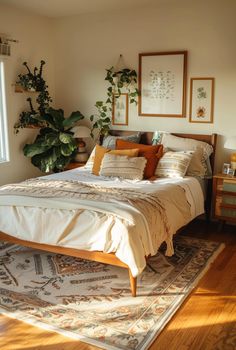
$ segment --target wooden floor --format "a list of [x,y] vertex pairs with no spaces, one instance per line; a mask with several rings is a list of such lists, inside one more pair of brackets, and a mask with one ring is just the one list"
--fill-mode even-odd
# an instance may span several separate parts
[[[236,349],[236,226],[225,226],[221,232],[217,232],[217,223],[208,225],[204,222],[199,220],[194,222],[184,230],[183,234],[196,237],[225,242],[226,248],[213,264],[211,268],[199,283],[198,287],[185,302],[169,323],[158,337],[150,348],[152,350],[232,350]],[[68,338],[64,337],[55,333],[42,330],[28,325],[10,318],[0,315],[0,350],[7,350],[96,350],[99,348]]]

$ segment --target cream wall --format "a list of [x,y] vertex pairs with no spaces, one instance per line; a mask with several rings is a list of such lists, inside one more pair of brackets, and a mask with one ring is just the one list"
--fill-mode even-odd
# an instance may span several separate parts
[[[106,69],[117,63],[119,55],[123,54],[126,66],[138,70],[138,53],[143,52],[188,50],[188,74],[187,103],[189,100],[189,77],[210,76],[215,77],[215,103],[214,124],[190,124],[187,119],[151,117],[139,117],[136,106],[130,106],[128,129],[151,131],[159,129],[175,132],[204,133],[217,132],[220,136],[218,141],[216,169],[220,169],[223,162],[229,161],[229,152],[225,152],[222,146],[226,137],[236,134],[236,47],[235,43],[236,25],[236,0],[157,0],[156,5],[125,11],[66,17],[61,19],[50,19],[34,15],[5,6],[0,5],[0,33],[5,33],[20,41],[19,44],[12,44],[12,57],[6,60],[6,83],[9,139],[10,147],[10,163],[0,164],[0,185],[38,175],[39,171],[31,165],[30,160],[23,155],[22,149],[25,143],[33,141],[37,131],[26,129],[21,130],[17,136],[13,134],[13,127],[20,113],[26,106],[26,94],[15,94],[12,84],[22,69],[22,62],[26,60],[31,66],[38,65],[41,59],[47,61],[45,75],[51,95],[55,98],[56,107],[62,107],[67,114],[78,109],[87,116],[95,112],[94,102],[104,98],[107,85],[104,79]],[[90,124],[87,119],[84,123]]]
[[177,0],[168,0],[154,6],[126,11],[68,17],[54,21],[55,39],[56,73],[56,103],[68,112],[79,108],[87,117],[95,111],[93,106],[96,100],[104,99],[107,86],[104,80],[105,69],[117,63],[119,54],[123,54],[126,65],[131,68],[138,69],[138,54],[142,52],[150,52],[184,50],[188,50],[188,62],[187,117],[189,108],[189,77],[215,77],[215,103],[214,124],[195,124],[189,123],[188,119],[151,117],[138,117],[137,107],[130,106],[129,115],[129,124],[127,129],[152,131],[157,129],[175,132],[200,133],[210,133],[215,132],[219,134],[217,153],[217,169],[220,169],[223,161],[229,161],[229,152],[225,153],[222,147],[225,137],[236,134],[236,47],[235,43],[236,27],[235,15],[236,11],[236,0],[231,0]]
[[10,154],[10,162],[6,163],[0,164],[0,185],[11,182],[18,181],[40,174],[39,170],[31,164],[30,159],[24,156],[22,150],[24,144],[33,140],[37,131],[30,129],[22,129],[18,135],[14,135],[13,127],[21,111],[29,107],[26,102],[27,94],[15,93],[12,85],[16,80],[18,74],[25,71],[22,65],[24,61],[28,62],[30,66],[39,66],[41,58],[46,61],[45,71],[44,75],[48,83],[51,95],[54,97],[54,68],[51,31],[52,24],[50,20],[39,16],[34,16],[30,14],[4,6],[0,5],[0,33],[8,34],[11,38],[20,40],[18,44],[12,44],[12,53],[11,57],[4,59],[5,64],[5,68],[7,107],[7,114]]

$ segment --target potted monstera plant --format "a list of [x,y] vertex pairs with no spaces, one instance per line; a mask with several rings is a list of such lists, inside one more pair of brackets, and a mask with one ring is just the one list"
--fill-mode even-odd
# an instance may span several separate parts
[[40,169],[41,171],[46,173],[51,172],[58,172],[64,169],[76,154],[77,147],[75,139],[71,130],[76,123],[85,117],[78,111],[74,112],[67,118],[64,117],[64,111],[61,109],[54,109],[50,107],[45,111],[44,115],[36,114],[34,116],[38,121],[39,123],[46,123],[45,127],[40,128],[40,131],[35,140],[32,144],[26,144],[23,149],[24,155],[31,158],[32,164]]

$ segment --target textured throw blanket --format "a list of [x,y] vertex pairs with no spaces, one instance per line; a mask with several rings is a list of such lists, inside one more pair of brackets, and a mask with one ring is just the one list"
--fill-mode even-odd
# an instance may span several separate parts
[[23,182],[6,185],[0,188],[0,203],[2,195],[26,196],[38,198],[56,198],[62,200],[64,199],[76,201],[83,200],[99,202],[127,202],[139,211],[149,221],[150,214],[157,209],[164,223],[166,232],[168,232],[168,221],[164,207],[159,198],[157,193],[148,193],[132,189],[122,188],[109,188],[100,186],[96,184],[86,184],[82,182],[67,180],[37,179],[30,179]]

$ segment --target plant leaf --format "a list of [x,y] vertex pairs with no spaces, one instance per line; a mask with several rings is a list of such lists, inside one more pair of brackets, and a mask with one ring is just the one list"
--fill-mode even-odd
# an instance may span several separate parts
[[33,156],[41,154],[48,150],[51,146],[38,142],[36,142],[32,144],[26,144],[23,149],[23,152],[25,156],[29,157],[33,157]]
[[80,111],[74,111],[76,112],[72,112],[70,116],[68,118],[64,119],[63,124],[64,127],[70,127],[75,123],[80,120],[84,118],[84,117]]
[[75,146],[77,145],[67,144],[62,144],[61,147],[61,153],[62,155],[68,157],[66,156],[70,156],[77,147]]
[[75,142],[75,141],[72,135],[68,133],[63,133],[62,131],[59,135],[59,139],[63,144],[67,144],[71,143],[74,144]]
[[57,110],[50,107],[46,111],[46,116],[49,120],[52,125],[58,130],[62,129],[63,127],[64,115],[64,111],[61,109],[59,109]]
[[45,152],[44,154],[38,155],[33,156],[31,160],[32,164],[33,164],[38,167],[41,171],[47,173],[53,170],[55,163],[57,159],[57,154],[56,149],[52,148],[51,149]]
[[97,101],[95,105],[97,107],[102,107],[103,105],[103,101]]

